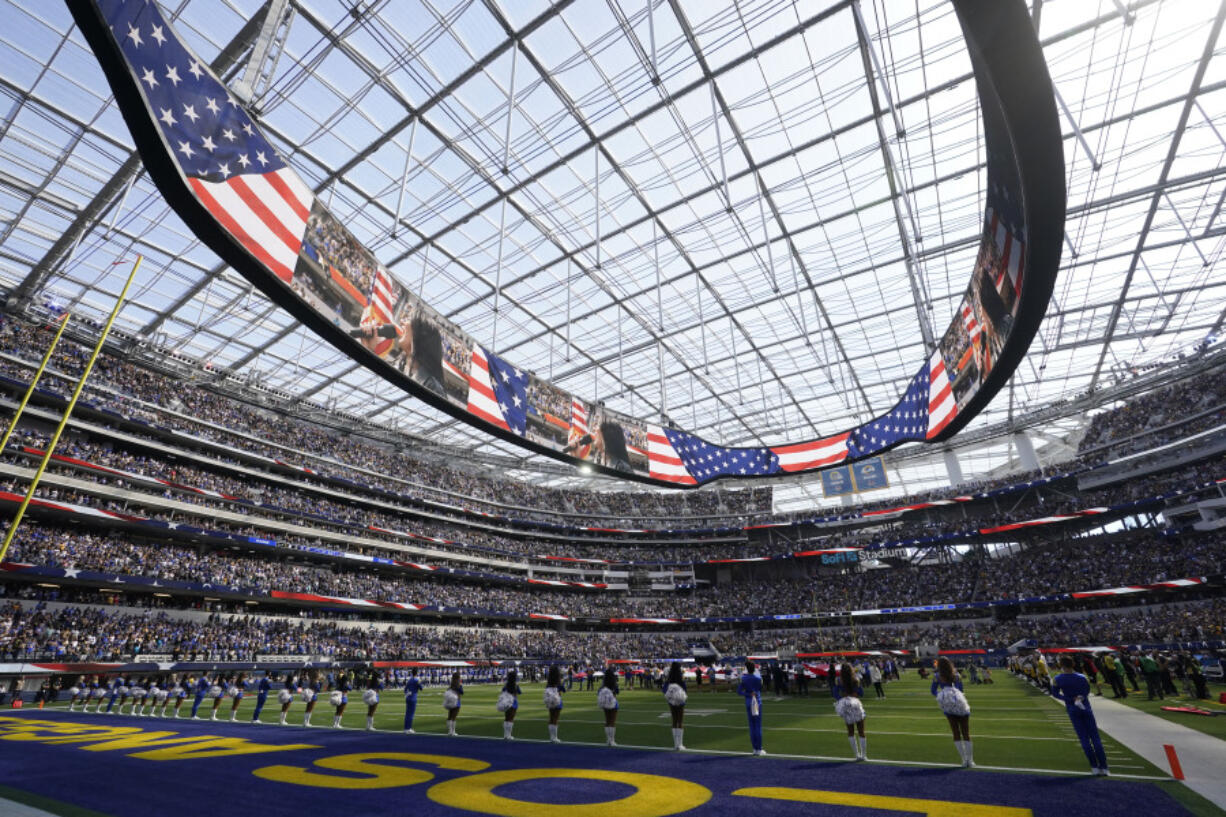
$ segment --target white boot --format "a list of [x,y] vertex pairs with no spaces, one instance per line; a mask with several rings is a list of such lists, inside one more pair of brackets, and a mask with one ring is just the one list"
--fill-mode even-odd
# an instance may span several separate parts
[[306,727],[311,727],[311,722],[310,724],[312,713],[307,711],[304,715],[303,726]]
[[683,740],[683,728],[674,728],[672,731],[673,735],[674,749],[680,751],[684,750],[685,748],[682,742]]
[[850,745],[853,752],[853,757],[858,760],[859,758],[859,749],[857,739],[855,736],[848,736],[848,740]]
[[616,726],[607,726],[604,728],[608,746],[616,746],[615,737]]
[[554,724],[549,724],[548,727],[549,738],[551,743],[560,743],[558,736],[558,725]]
[[366,727],[367,731],[374,731],[374,720],[373,716],[368,716],[366,719]]
[[447,722],[447,734],[450,736],[457,736],[456,728],[456,724],[455,720],[450,720],[450,718]]
[[230,722],[236,722],[237,714],[237,710],[232,710],[230,720]]
[[963,741],[965,754],[964,767],[967,768],[974,768],[975,766],[973,759],[973,745],[971,740]]
[[340,729],[341,725],[341,715],[335,715],[332,727]]
[[504,740],[513,740],[512,734],[513,726],[513,722],[504,720],[503,727],[504,736]]
[[211,714],[210,720],[215,721],[217,720],[217,711],[218,710],[214,709]]
[[867,760],[867,738],[862,736],[863,737],[859,737],[859,760]]
[[283,710],[280,714],[279,725],[286,725],[287,721],[287,712]]

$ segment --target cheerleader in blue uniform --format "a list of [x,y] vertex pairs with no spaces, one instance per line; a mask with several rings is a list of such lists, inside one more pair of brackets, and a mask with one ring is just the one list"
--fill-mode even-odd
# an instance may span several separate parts
[[166,717],[166,708],[171,697],[172,681],[171,677],[167,675],[160,675],[156,680],[156,682],[152,688],[152,692],[154,699],[153,706],[150,714],[160,717]]
[[208,694],[211,687],[210,682],[206,674],[202,673],[194,682],[194,698],[191,713],[191,719],[200,720],[198,713],[200,706]]
[[372,669],[369,674],[367,682],[367,687],[363,694],[363,702],[367,705],[366,726],[367,731],[374,731],[374,718],[380,699],[380,693],[384,686],[378,673]]
[[563,706],[562,696],[563,692],[563,683],[560,668],[556,665],[551,665],[548,672],[544,694],[544,703],[548,712],[549,720],[548,730],[550,743],[560,743],[558,736],[558,723]]
[[120,715],[129,695],[128,680],[122,677],[117,678],[112,688],[111,696],[106,710],[108,714],[114,714],[112,708],[118,699],[118,706],[117,710]]
[[143,710],[149,694],[148,685],[151,679],[135,679],[129,691],[132,701],[130,713],[135,716],[143,716]]
[[82,678],[78,684],[73,686],[70,690],[71,697],[68,709],[70,711],[75,711],[75,707],[79,700],[84,699],[87,705],[90,695],[90,689],[86,679]]
[[443,693],[443,705],[447,712],[447,735],[452,736],[457,736],[456,723],[461,706],[461,700],[464,693],[460,672],[453,672],[449,686]]
[[970,706],[963,692],[963,686],[951,661],[943,656],[938,659],[936,677],[931,684],[931,692],[936,698],[941,709],[951,726],[954,741],[964,768],[974,768],[973,750],[969,732]]
[[674,750],[679,751],[684,751],[683,738],[683,731],[684,709],[688,696],[682,668],[680,662],[673,662],[670,667],[662,689],[665,698],[669,706],[671,718]]
[[849,661],[844,661],[840,667],[838,680],[834,688],[835,704],[835,711],[846,724],[848,739],[856,760],[862,761],[867,759],[866,739],[864,722],[867,717],[862,702],[863,690]]
[[181,679],[176,676],[172,676],[173,685],[171,694],[174,699],[174,713],[173,717],[177,719],[180,717],[180,709],[191,691],[191,687],[188,678]]
[[94,712],[100,710],[103,698],[107,692],[104,678],[101,676],[94,676],[89,685],[89,700],[86,701],[83,707],[83,711],[90,712],[89,706],[91,701],[94,703]]
[[315,672],[312,670],[307,672],[307,679],[302,688],[302,698],[306,705],[304,716],[303,726],[310,727],[313,710],[317,702],[319,694],[322,690],[322,685]]
[[736,692],[745,698],[750,737],[754,756],[766,756],[763,746],[762,727],[762,711],[761,694],[763,685],[761,677],[756,674],[753,660],[746,660],[745,665],[745,670],[740,679]]
[[418,693],[424,688],[418,678],[418,672],[417,668],[411,668],[409,677],[404,686],[405,703],[404,730],[405,734],[414,734],[413,724],[417,702]]
[[256,706],[251,721],[254,726],[260,723],[260,715],[272,688],[272,683],[269,674],[265,673],[256,685],[257,697]]
[[337,680],[336,687],[332,692],[331,697],[331,703],[336,707],[333,724],[333,728],[341,728],[341,722],[348,700],[348,693],[352,690],[347,671],[341,671]]
[[279,725],[286,725],[287,721],[288,711],[292,703],[294,695],[297,690],[297,680],[288,672],[284,675],[283,687],[278,693],[278,700],[280,704]]
[[607,745],[616,746],[615,738],[617,714],[619,706],[618,699],[619,689],[617,671],[613,668],[607,667],[603,675],[602,684],[597,696],[598,706],[604,711],[605,721],[605,730]]
[[210,720],[216,721],[218,712],[222,701],[225,697],[230,686],[230,680],[228,675],[219,675],[215,677],[213,685],[209,687],[208,694],[213,700]]
[[513,723],[518,707],[518,697],[522,691],[517,682],[517,670],[511,668],[507,673],[505,681],[495,707],[504,714],[503,730],[504,734],[504,740],[512,740]]

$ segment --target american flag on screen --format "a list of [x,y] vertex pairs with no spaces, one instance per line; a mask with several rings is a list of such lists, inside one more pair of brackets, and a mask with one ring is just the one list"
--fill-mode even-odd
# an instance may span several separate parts
[[775,447],[771,449],[778,458],[781,470],[788,472],[800,471],[834,465],[846,459],[848,455],[847,442],[851,432],[845,432],[834,436],[799,444]]
[[[381,326],[394,324],[394,286],[388,274],[380,265],[376,270],[362,319],[363,325]],[[390,350],[396,339],[392,338],[380,338],[374,350],[377,355],[383,356]],[[401,331],[397,327],[397,335]]]
[[664,430],[661,426],[649,424],[647,428],[648,434],[648,448],[649,476],[652,478],[684,485],[694,485],[699,482],[688,471]]
[[661,430],[688,473],[701,482],[723,476],[747,476],[764,475],[779,472],[778,458],[769,449],[725,448],[708,442],[686,432],[672,429]]
[[583,459],[587,458],[591,450],[591,442],[587,411],[582,401],[576,398],[572,398],[571,418],[568,436],[567,447],[573,456]]
[[494,425],[522,436],[526,433],[528,403],[526,393],[529,374],[513,366],[482,347],[474,345],[470,369],[468,411]]
[[925,439],[929,428],[929,409],[931,385],[930,368],[926,362],[912,380],[902,398],[891,411],[857,428],[849,434],[847,442],[849,455],[856,458],[872,455],[898,442]]
[[98,5],[147,103],[150,116],[156,121],[171,156],[206,209],[244,248],[285,282],[291,281],[314,195],[278,155],[247,114],[210,70],[186,48],[162,15],[156,3],[101,0]]

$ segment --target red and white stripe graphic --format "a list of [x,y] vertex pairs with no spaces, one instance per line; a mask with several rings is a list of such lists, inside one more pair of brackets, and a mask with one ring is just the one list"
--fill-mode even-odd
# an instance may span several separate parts
[[669,624],[682,623],[684,619],[662,618],[610,618],[608,623],[619,624]]
[[[380,265],[376,270],[372,286],[371,298],[364,314],[363,325],[380,326],[394,323],[394,303],[395,299],[393,282],[385,269]],[[380,338],[375,346],[374,352],[381,357],[388,353],[395,342],[393,338]]]
[[584,460],[589,456],[591,449],[591,442],[579,444],[579,441],[589,434],[588,419],[586,408],[580,400],[572,398],[571,418],[567,444],[573,456]]
[[770,449],[777,455],[781,469],[787,472],[792,472],[825,466],[840,462],[846,458],[848,453],[847,443],[849,432],[810,442],[777,447]]
[[929,362],[930,380],[929,409],[927,438],[931,439],[938,435],[956,415],[957,407],[943,357],[938,350],[933,352]]
[[1154,583],[1152,584],[1126,586],[1090,591],[1075,592],[1071,594],[1074,599],[1120,595],[1166,589],[1178,589],[1197,586],[1206,583],[1206,577],[1193,577]]
[[965,301],[962,305],[962,315],[965,328],[972,342],[976,341],[979,337],[981,333],[981,329],[978,323],[971,304]]
[[526,583],[533,584],[563,587],[578,587],[590,589],[604,589],[609,586],[604,583],[595,583],[578,581],[552,580],[529,578]]
[[990,534],[1006,532],[1031,527],[1063,522],[1075,519],[1107,513],[1110,509],[1106,507],[1097,507],[1078,511],[1071,514],[1055,515],[1017,522],[979,530],[979,534]]
[[566,621],[570,620],[570,617],[563,615],[557,614],[530,613],[528,619],[555,621]]
[[314,195],[289,167],[268,173],[237,174],[221,182],[210,182],[195,178],[188,178],[189,183],[204,206],[231,235],[250,253],[287,283],[291,282]]
[[500,408],[491,384],[489,366],[483,348],[474,344],[469,375],[469,392],[467,408],[468,412],[481,419],[504,430],[511,431],[506,421]]
[[698,483],[688,471],[660,426],[648,424],[648,447],[649,477],[679,484],[694,485]]
[[340,597],[309,593],[303,593],[274,590],[269,594],[274,598],[297,601],[365,607],[378,607],[416,611],[424,609],[427,605],[421,604]]

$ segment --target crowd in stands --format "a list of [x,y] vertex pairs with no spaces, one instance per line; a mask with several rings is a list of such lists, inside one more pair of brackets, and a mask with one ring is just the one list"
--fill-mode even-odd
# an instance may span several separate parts
[[25,525],[14,541],[8,560],[99,572],[198,582],[238,588],[238,592],[261,597],[274,590],[495,611],[520,616],[543,613],[592,618],[643,617],[718,617],[864,609],[958,602],[1027,598],[1226,573],[1226,533],[1211,533],[1165,538],[1148,535],[1119,535],[1084,543],[1078,541],[1033,545],[1016,554],[992,558],[972,553],[953,563],[876,569],[860,572],[819,572],[805,578],[740,581],[684,592],[631,596],[615,591],[538,589],[479,584],[440,577],[422,578],[382,571],[332,568],[328,565],[275,560],[262,553],[166,545],[135,544],[127,534],[107,534],[41,525]]
[[[1189,378],[1135,397],[1116,408],[1096,414],[1079,445],[1079,451],[1086,452],[1106,447],[1121,454],[1135,450],[1136,439],[1148,448],[1171,442],[1201,431],[1226,424],[1226,378],[1220,374],[1215,377]],[[1101,452],[1094,459],[1103,459]]]
[[[492,658],[538,658],[580,663],[632,657],[645,660],[686,655],[694,636],[668,633],[571,632],[418,626],[381,627],[283,617],[211,615],[204,620],[183,618],[167,611],[75,606],[52,610],[41,604],[27,608],[14,601],[0,605],[0,660],[118,661],[150,654],[170,655],[175,660],[255,660],[262,655],[326,656],[338,660],[406,660],[443,657]],[[1226,600],[1220,599],[1156,606],[1123,612],[1061,617],[1021,617],[1011,622],[980,621],[934,623],[917,627],[890,626],[715,634],[709,642],[727,657],[780,651],[805,653],[850,649],[912,650],[917,644],[936,644],[945,649],[977,648],[1002,649],[1026,639],[1042,647],[1214,642],[1226,638]]]

